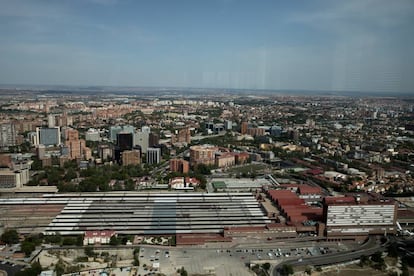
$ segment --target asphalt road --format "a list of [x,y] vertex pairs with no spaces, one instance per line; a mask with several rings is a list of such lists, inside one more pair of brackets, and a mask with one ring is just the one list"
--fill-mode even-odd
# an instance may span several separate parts
[[2,264],[0,261],[0,270],[1,270],[6,272],[8,276],[12,276],[14,275],[22,269],[24,267],[21,265],[14,265],[14,266],[10,264]]
[[358,259],[363,255],[371,255],[379,251],[385,251],[388,245],[388,242],[384,244],[379,244],[374,237],[370,237],[369,240],[356,250],[330,254],[319,256],[307,258],[301,258],[280,263],[273,270],[273,276],[277,276],[281,275],[278,270],[284,266],[282,265],[288,264],[294,266],[313,266],[328,265],[332,264],[345,262],[353,260]]

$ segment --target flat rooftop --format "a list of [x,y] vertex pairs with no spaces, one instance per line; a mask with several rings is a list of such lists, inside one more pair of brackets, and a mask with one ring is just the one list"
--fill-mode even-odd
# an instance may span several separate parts
[[212,181],[213,187],[215,183],[220,183],[220,185],[224,185],[226,189],[246,189],[244,190],[260,188],[267,185],[269,186],[272,185],[267,179],[263,178],[258,178],[254,179],[248,178],[239,178],[241,179],[233,178],[214,178]]

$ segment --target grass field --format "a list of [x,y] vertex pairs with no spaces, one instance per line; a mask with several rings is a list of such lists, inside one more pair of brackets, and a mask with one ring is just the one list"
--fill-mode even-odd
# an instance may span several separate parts
[[238,174],[238,173],[242,174],[243,173],[247,174],[250,173],[256,173],[259,171],[266,169],[269,166],[265,164],[248,164],[246,165],[245,165],[234,167],[228,170],[228,172]]

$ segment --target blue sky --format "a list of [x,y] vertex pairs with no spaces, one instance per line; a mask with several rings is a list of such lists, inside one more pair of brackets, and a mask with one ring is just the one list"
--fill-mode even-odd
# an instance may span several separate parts
[[7,84],[143,86],[210,87],[231,88],[334,90],[403,92],[414,92],[414,0],[349,0],[345,1],[209,0],[77,0],[60,1],[28,0],[0,0],[0,83]]

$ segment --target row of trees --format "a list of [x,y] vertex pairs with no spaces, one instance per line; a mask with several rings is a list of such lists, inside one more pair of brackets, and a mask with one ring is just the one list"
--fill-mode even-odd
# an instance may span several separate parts
[[[48,185],[56,185],[60,192],[90,192],[97,191],[126,190],[134,190],[135,186],[131,178],[134,177],[140,177],[148,175],[149,170],[140,166],[124,166],[114,165],[98,167],[93,167],[82,170],[78,173],[75,168],[71,167],[65,168],[53,167],[47,168],[34,177],[33,178],[29,185],[38,185],[46,179]],[[119,185],[112,187],[109,186],[109,181],[113,179],[125,182],[123,186]],[[80,176],[83,180],[78,183],[72,181]]]
[[[48,243],[67,246],[74,245],[83,245],[83,236],[71,237],[63,237],[59,235],[44,236],[43,234],[32,234],[25,237],[25,238],[21,243],[21,251],[24,252],[27,257],[31,255],[34,250],[43,243]],[[19,233],[14,229],[6,229],[2,235],[0,236],[0,240],[6,244],[12,245],[13,244],[17,244],[20,242]]]

